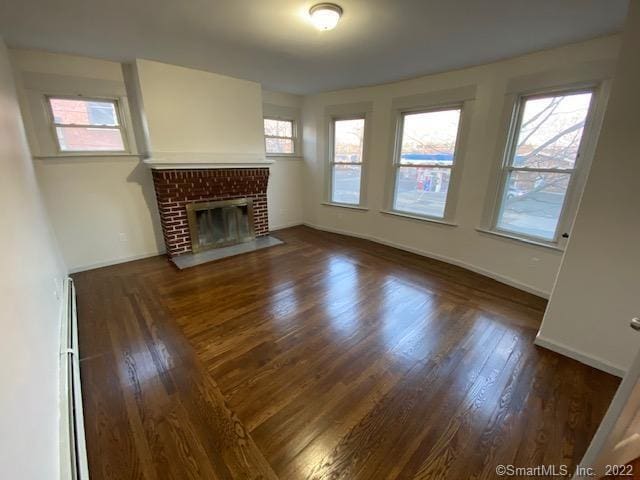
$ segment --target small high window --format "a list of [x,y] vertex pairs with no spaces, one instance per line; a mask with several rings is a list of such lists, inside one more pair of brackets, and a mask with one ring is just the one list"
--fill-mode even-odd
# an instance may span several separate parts
[[64,152],[126,152],[126,146],[122,123],[119,116],[117,100],[58,97],[48,97],[52,123],[59,151]]
[[264,118],[264,124],[265,146],[267,155],[295,155],[295,151],[296,127],[294,122],[290,120],[286,120],[271,118]]

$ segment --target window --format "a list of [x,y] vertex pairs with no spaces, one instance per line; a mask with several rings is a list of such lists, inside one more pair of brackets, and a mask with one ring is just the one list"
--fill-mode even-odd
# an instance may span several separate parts
[[525,237],[551,242],[557,241],[559,226],[563,224],[567,193],[573,181],[579,162],[580,150],[584,129],[589,113],[593,93],[589,91],[572,92],[520,97],[514,112],[514,126],[508,140],[503,170],[500,199],[494,224],[496,230]]
[[294,122],[290,120],[285,120],[270,118],[264,118],[264,129],[266,153],[269,155],[293,155],[295,152],[295,137],[296,131]]
[[445,214],[459,131],[462,107],[435,110],[401,113],[398,133],[400,138],[395,157],[395,180],[392,211],[440,219],[445,218]]
[[49,97],[48,99],[54,131],[58,146],[59,152],[126,152],[123,129],[118,112],[118,105],[116,100],[73,98],[61,98]]
[[360,205],[362,169],[364,145],[365,118],[336,119],[332,120],[331,131],[332,142],[331,157],[331,190],[330,201],[336,203],[355,205]]

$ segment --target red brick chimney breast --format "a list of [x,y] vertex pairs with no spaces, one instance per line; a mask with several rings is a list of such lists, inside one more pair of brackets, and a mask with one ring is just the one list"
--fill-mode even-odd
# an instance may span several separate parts
[[186,205],[190,203],[247,198],[253,199],[254,217],[254,227],[256,236],[268,235],[267,189],[269,174],[269,168],[222,168],[218,169],[153,169],[152,174],[163,233],[168,255],[172,257],[192,251],[186,211]]

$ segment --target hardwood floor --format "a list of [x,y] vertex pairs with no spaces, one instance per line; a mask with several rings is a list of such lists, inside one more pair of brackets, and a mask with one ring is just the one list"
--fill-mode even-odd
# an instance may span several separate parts
[[533,345],[546,301],[463,269],[362,240],[297,227],[276,233],[286,244],[178,272],[163,256],[75,274],[77,288],[83,391],[91,479],[432,479],[495,478],[495,465],[575,464],[582,456],[619,382],[616,378]]

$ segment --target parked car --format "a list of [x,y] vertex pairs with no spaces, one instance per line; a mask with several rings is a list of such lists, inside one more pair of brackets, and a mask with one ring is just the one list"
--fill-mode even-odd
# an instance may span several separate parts
[[517,198],[522,196],[526,194],[527,192],[528,191],[524,190],[514,187],[509,187],[509,188],[506,195],[507,199]]

